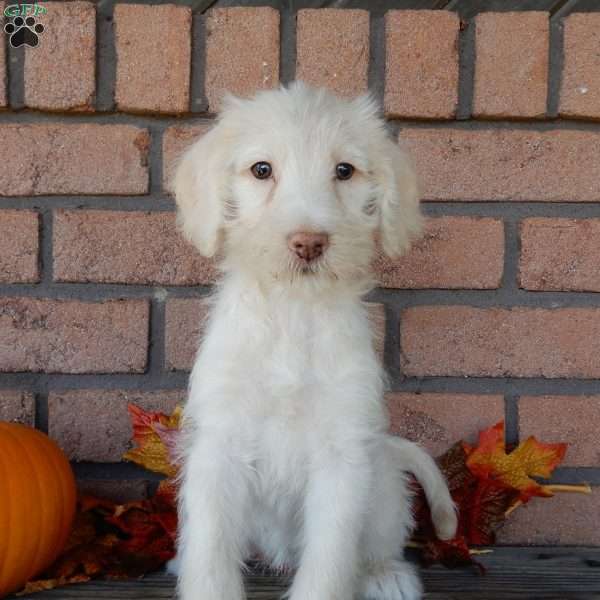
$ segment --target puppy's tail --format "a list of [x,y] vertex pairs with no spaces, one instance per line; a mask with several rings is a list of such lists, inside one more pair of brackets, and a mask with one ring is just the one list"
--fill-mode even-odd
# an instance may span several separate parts
[[455,505],[450,495],[448,487],[443,475],[434,460],[420,446],[403,438],[389,436],[389,443],[393,447],[394,457],[400,467],[404,470],[412,473],[423,488],[430,508],[433,523],[439,538],[444,540],[451,539],[455,536],[457,527],[457,515]]

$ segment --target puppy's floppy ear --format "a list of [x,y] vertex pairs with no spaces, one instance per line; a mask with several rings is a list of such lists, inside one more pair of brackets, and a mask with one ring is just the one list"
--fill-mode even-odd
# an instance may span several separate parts
[[420,234],[422,227],[422,218],[419,206],[419,193],[416,173],[406,152],[397,144],[390,139],[386,137],[379,165],[379,185],[381,190],[380,207],[380,230],[383,249],[387,255],[393,258],[399,256],[409,248],[412,240]]
[[198,248],[201,254],[207,257],[213,256],[218,248],[224,222],[224,206],[228,191],[228,143],[224,125],[220,122],[197,141],[182,157],[176,169],[172,186],[178,208],[178,222],[186,238]]

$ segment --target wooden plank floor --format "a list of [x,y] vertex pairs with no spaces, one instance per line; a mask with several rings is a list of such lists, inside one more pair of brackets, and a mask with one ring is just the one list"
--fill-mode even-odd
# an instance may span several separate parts
[[[449,570],[437,566],[422,571],[425,583],[427,600],[510,600],[517,599],[540,600],[583,600],[600,599],[600,548],[494,548],[493,553],[479,557],[488,570],[483,577],[473,570]],[[30,597],[34,600],[169,600],[174,597],[174,579],[164,574],[156,574],[139,581],[111,582],[99,581],[40,593]],[[248,600],[276,600],[286,588],[286,579],[268,575],[252,575],[247,578]]]

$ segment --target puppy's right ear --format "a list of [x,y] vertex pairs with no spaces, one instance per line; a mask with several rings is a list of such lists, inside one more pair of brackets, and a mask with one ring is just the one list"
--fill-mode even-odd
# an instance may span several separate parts
[[178,222],[186,238],[196,246],[202,255],[210,258],[217,252],[224,222],[224,207],[228,189],[228,146],[223,124],[219,123],[199,139],[182,157],[176,168],[173,183],[173,188],[178,209]]

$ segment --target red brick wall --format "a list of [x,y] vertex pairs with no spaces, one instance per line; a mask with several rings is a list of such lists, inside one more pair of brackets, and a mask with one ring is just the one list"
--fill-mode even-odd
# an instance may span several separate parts
[[[26,51],[0,46],[0,418],[34,424],[56,438],[74,461],[83,487],[128,497],[146,493],[148,475],[119,461],[131,435],[125,409],[128,401],[167,410],[183,398],[206,295],[215,279],[214,265],[198,256],[177,234],[167,183],[175,156],[208,127],[226,89],[242,95],[298,77],[349,95],[371,88],[383,104],[393,132],[412,150],[422,180],[428,224],[425,235],[406,259],[375,262],[382,286],[369,296],[382,338],[379,350],[391,375],[392,428],[439,453],[460,437],[473,440],[477,430],[505,418],[510,443],[533,433],[548,441],[570,441],[570,453],[554,480],[600,482],[600,299],[600,14],[483,13],[465,22],[449,11],[301,10],[296,16],[269,8],[218,8],[201,16],[185,5],[48,2],[40,46]],[[599,543],[600,490],[590,497],[571,496],[536,503],[515,513],[501,538],[505,543]]]

